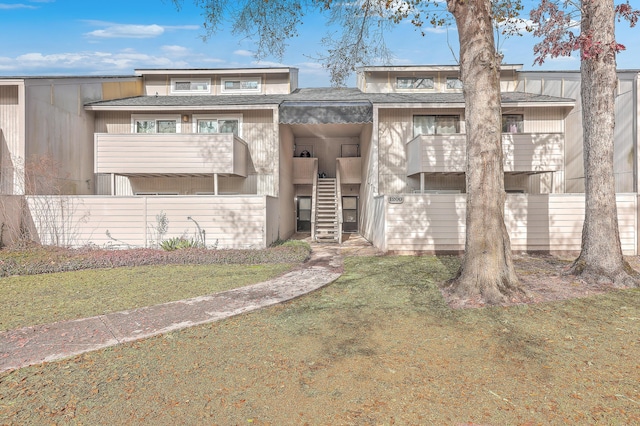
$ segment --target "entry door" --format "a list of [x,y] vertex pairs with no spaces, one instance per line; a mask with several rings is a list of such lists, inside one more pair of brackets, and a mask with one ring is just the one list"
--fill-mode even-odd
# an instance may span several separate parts
[[311,197],[298,197],[297,206],[297,232],[311,232],[311,205],[312,207]]
[[343,223],[343,232],[358,232],[358,197],[354,196],[343,196],[342,199]]

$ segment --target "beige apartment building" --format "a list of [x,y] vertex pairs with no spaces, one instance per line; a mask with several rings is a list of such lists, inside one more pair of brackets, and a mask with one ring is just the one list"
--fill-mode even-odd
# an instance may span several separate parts
[[[153,247],[166,238],[198,235],[212,248],[261,248],[298,233],[308,233],[314,240],[340,244],[346,233],[359,233],[383,251],[403,253],[457,251],[464,250],[465,210],[465,107],[457,66],[377,66],[358,69],[356,88],[299,88],[297,68],[198,69],[140,69],[131,77],[0,77],[0,191],[2,240],[5,244],[26,235],[44,244],[111,247]],[[503,65],[501,72],[505,185],[507,195],[505,218],[514,251],[579,251],[584,210],[580,92],[580,72],[523,71],[521,65]],[[638,254],[638,71],[620,71],[616,109],[615,171],[623,252]]]

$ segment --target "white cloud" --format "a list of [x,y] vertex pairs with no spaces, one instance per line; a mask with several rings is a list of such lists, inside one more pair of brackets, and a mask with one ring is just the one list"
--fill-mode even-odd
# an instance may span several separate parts
[[36,9],[37,7],[35,6],[23,4],[12,4],[0,3],[0,10],[4,10],[25,9]]
[[246,50],[237,50],[233,52],[236,55],[241,56],[250,57],[254,56],[254,53],[250,51]]
[[97,74],[130,73],[136,68],[147,67],[180,68],[188,67],[189,63],[185,60],[174,60],[168,57],[137,52],[132,49],[126,49],[115,53],[96,51],[45,54],[37,52],[25,53],[14,58],[0,57],[0,71],[20,73],[21,75],[40,74],[44,69],[47,74],[71,73],[75,74],[82,73]]
[[185,56],[189,54],[191,50],[187,48],[182,46],[174,45],[165,45],[161,47],[162,48],[160,49],[168,54],[175,56]]
[[116,24],[100,30],[95,30],[88,33],[86,35],[99,38],[153,38],[162,35],[165,31],[163,27],[155,24],[149,25],[140,25]]
[[253,60],[252,65],[263,67],[286,67],[287,65],[278,62],[266,61],[254,61]]

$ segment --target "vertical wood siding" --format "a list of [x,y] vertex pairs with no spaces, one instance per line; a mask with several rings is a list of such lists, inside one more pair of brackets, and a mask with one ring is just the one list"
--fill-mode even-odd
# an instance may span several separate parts
[[9,85],[0,85],[0,194],[7,194],[22,193],[22,184],[24,179],[20,172],[23,168],[23,163],[25,158],[24,137],[24,105],[19,102],[20,91],[24,86],[16,84]]
[[156,216],[165,213],[169,223],[168,231],[161,239],[185,236],[189,238],[194,236],[197,228],[194,219],[205,232],[207,245],[222,248],[264,248],[277,238],[278,209],[277,204],[263,196],[242,196],[104,197],[100,196],[76,197],[37,196],[27,198],[34,229],[43,244],[57,243],[77,247],[91,243],[103,247],[124,248],[128,246],[145,247],[155,246],[158,239]]
[[[385,245],[387,250],[396,252],[437,251],[464,251],[465,227],[466,195],[442,195],[403,195],[403,204],[391,204],[386,195],[384,212],[385,224]],[[580,250],[582,225],[584,218],[584,196],[579,194],[521,195],[508,195],[505,210],[505,223],[511,239],[511,243],[513,251],[554,251],[563,252]],[[625,255],[637,255],[637,217],[638,200],[636,194],[618,194],[617,199],[621,244]]]

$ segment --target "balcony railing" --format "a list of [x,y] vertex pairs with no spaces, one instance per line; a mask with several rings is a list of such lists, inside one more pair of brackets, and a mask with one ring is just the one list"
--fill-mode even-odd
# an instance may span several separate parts
[[[504,171],[509,172],[545,172],[562,170],[564,154],[564,135],[560,133],[504,133],[502,139],[504,162]],[[464,172],[466,161],[466,134],[454,134],[452,135],[421,135],[408,142],[407,147],[408,167],[407,172],[408,176],[423,172]]]
[[337,158],[337,170],[340,174],[342,184],[360,184],[362,181],[362,173],[361,169],[362,159],[359,157],[345,157],[343,158]]
[[248,146],[245,141],[232,134],[95,134],[95,173],[131,174],[224,174],[247,177],[249,158]]
[[293,157],[293,184],[313,184],[314,177],[317,173],[317,168],[318,158]]

